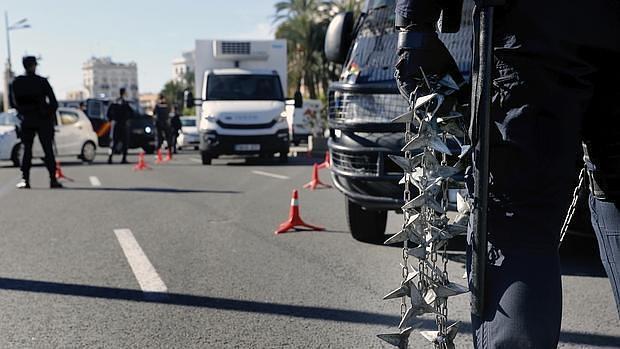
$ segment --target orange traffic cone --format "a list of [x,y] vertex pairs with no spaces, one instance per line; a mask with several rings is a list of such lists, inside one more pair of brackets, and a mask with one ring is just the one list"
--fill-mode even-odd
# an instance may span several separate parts
[[168,149],[168,150],[166,158],[163,160],[166,161],[166,162],[171,160],[172,158],[172,150],[170,146]]
[[162,154],[162,151],[160,147],[157,151],[156,159],[155,163],[158,164],[160,164],[164,162]]
[[60,161],[56,161],[56,163],[55,178],[58,180],[63,179],[73,182],[74,180],[64,175],[64,174],[60,165]]
[[326,168],[330,168],[331,167],[331,163],[330,152],[328,151],[326,151],[325,155],[325,159],[323,163],[319,164],[318,167],[320,169]]
[[151,167],[146,163],[145,159],[144,152],[140,152],[138,162],[133,168],[134,171],[139,171],[147,169],[149,169],[150,171]]
[[304,185],[303,187],[307,189],[314,190],[321,186],[325,188],[331,188],[331,186],[327,184],[321,182],[319,178],[319,172],[318,170],[319,166],[315,163],[313,166],[312,178],[310,182]]
[[293,189],[290,211],[288,220],[282,223],[275,232],[275,234],[280,234],[285,233],[291,230],[299,230],[299,228],[306,228],[315,231],[322,231],[326,229],[321,227],[311,225],[306,223],[301,219],[300,214],[298,200],[298,191]]

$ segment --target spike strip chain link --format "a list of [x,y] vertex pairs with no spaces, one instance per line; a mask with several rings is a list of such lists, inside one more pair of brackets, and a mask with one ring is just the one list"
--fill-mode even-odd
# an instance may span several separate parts
[[[413,93],[410,101],[410,112],[397,117],[394,122],[405,122],[404,149],[404,157],[395,157],[391,158],[404,169],[404,202],[403,211],[404,221],[401,232],[386,241],[387,244],[403,241],[402,258],[402,279],[401,286],[383,298],[390,299],[397,295],[401,298],[401,332],[381,334],[378,337],[399,348],[407,348],[414,317],[425,314],[434,314],[438,331],[423,331],[422,335],[433,344],[435,349],[454,349],[453,341],[458,329],[458,323],[448,326],[448,298],[468,292],[466,288],[449,282],[447,266],[448,264],[447,241],[457,235],[463,234],[468,212],[460,212],[463,217],[457,216],[458,223],[450,224],[446,214],[449,202],[448,184],[449,178],[460,172],[449,166],[447,153],[451,153],[447,146],[448,138],[454,136],[449,133],[451,120],[462,116],[453,108],[448,108],[450,115],[442,115],[440,127],[436,114],[444,102],[445,96],[459,90],[444,79],[433,78],[433,86],[425,76],[426,84],[430,93],[424,96],[419,95],[420,88]],[[417,271],[411,269],[408,259],[410,255],[418,258]],[[412,200],[412,184],[419,189],[419,195]],[[463,129],[462,124],[458,124],[459,130]],[[443,88],[443,92],[434,92]],[[409,296],[410,304],[406,303]],[[419,150],[415,155],[413,150]]]

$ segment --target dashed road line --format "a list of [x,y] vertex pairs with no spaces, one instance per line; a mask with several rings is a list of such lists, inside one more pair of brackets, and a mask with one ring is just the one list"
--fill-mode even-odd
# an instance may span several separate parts
[[100,180],[95,176],[90,176],[89,179],[90,182],[93,187],[100,187],[102,185]]
[[153,294],[158,294],[160,295],[167,292],[167,287],[161,279],[154,267],[139,245],[130,229],[115,229],[114,232],[134,274],[143,292],[146,293],[145,297],[153,296]]
[[256,171],[252,171],[253,174],[260,175],[274,178],[281,179],[290,179],[290,177],[283,175],[276,174],[262,171],[258,171],[254,170]]

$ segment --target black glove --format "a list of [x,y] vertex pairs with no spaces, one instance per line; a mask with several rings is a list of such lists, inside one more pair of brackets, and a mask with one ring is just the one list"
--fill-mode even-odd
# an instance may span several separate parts
[[461,83],[463,79],[460,73],[457,65],[452,56],[435,32],[426,31],[422,32],[414,31],[401,31],[399,35],[398,50],[399,58],[395,66],[395,76],[399,90],[406,99],[410,100],[412,94],[416,88],[424,79],[422,71],[426,77],[437,76],[441,77],[449,73],[457,83]]

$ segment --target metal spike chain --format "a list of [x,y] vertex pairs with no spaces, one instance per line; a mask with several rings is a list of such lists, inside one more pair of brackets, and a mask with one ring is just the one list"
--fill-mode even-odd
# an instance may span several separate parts
[[[454,221],[450,223],[446,214],[448,207],[448,181],[464,169],[461,161],[449,166],[447,156],[453,154],[447,144],[447,139],[455,137],[463,138],[466,134],[462,121],[463,115],[452,108],[445,108],[446,97],[457,91],[459,87],[449,75],[440,79],[436,77],[425,77],[426,88],[420,86],[412,96],[410,111],[395,118],[392,122],[405,123],[404,156],[389,155],[390,159],[403,169],[404,175],[400,182],[404,187],[403,225],[401,230],[387,240],[385,244],[403,243],[402,258],[402,284],[386,295],[385,300],[401,298],[401,320],[395,333],[378,334],[379,338],[399,348],[407,348],[412,330],[422,324],[417,317],[429,314],[435,317],[437,331],[422,331],[421,335],[437,349],[451,349],[459,327],[459,322],[448,325],[448,298],[467,293],[469,288],[449,281],[447,269],[447,241],[453,237],[466,234],[469,215],[466,204]],[[408,262],[409,255],[418,259],[418,270],[414,269]],[[457,140],[462,147],[459,159],[464,159],[468,147]],[[426,95],[416,96],[422,89],[431,91]],[[412,199],[412,189],[417,189],[418,194]],[[438,115],[440,111],[450,109],[445,115]]]

